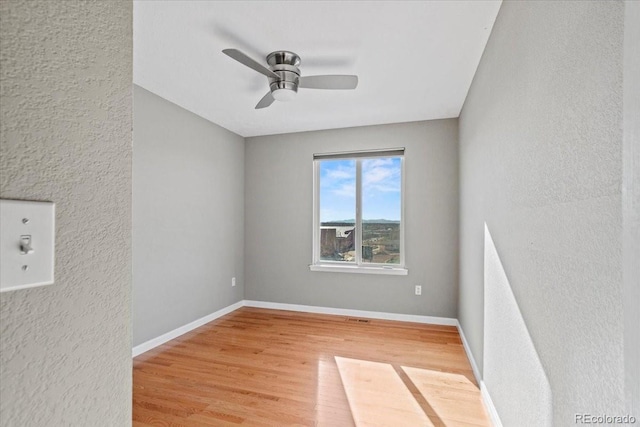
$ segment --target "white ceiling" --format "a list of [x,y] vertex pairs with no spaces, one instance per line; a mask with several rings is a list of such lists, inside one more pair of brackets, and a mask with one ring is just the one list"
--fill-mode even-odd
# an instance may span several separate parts
[[[251,1],[153,1],[134,1],[134,83],[215,123],[245,137],[281,133],[455,117],[459,114],[499,9],[501,1]],[[223,48],[236,48],[264,64],[266,55],[275,50],[290,50],[301,56],[301,75],[330,74],[358,74],[359,86],[354,91],[337,91],[301,89],[293,102],[276,102],[268,108],[255,111],[254,106],[268,90],[267,78],[221,53]]]

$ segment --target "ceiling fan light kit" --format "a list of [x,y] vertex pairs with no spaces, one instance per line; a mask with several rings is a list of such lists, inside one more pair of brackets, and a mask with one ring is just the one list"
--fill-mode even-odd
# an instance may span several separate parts
[[298,67],[301,61],[299,56],[292,52],[284,51],[277,51],[269,54],[266,58],[271,70],[279,76],[278,79],[269,77],[269,81],[271,93],[274,99],[280,101],[290,101],[294,99],[297,94],[300,76],[300,71]]
[[266,59],[269,69],[236,49],[224,49],[223,53],[250,68],[266,76],[269,82],[269,91],[256,105],[256,109],[266,108],[276,100],[281,101],[292,101],[296,96],[298,88],[321,89],[337,89],[341,90],[356,89],[358,82],[357,75],[330,75],[308,76],[302,77],[299,67],[301,60],[298,54],[288,51],[275,51],[267,55]]

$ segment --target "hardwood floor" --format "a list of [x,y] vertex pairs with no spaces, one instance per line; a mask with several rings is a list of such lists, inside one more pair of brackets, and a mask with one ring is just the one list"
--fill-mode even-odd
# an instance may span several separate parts
[[282,426],[289,425],[312,426],[490,426],[478,388],[455,327],[428,325],[371,319],[367,323],[346,317],[244,307],[135,358],[133,368],[133,426]]

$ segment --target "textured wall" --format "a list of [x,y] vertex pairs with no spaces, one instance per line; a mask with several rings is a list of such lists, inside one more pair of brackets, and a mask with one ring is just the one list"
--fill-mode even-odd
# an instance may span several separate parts
[[[492,398],[504,426],[531,427],[549,427],[553,425],[552,416],[552,395],[549,383],[521,313],[502,263],[499,252],[492,239],[489,229],[485,225],[484,236],[484,292],[485,296],[484,331],[484,357],[483,372],[486,386],[490,388]],[[512,388],[511,384],[519,384]]]
[[[243,299],[244,221],[244,139],[135,85],[134,87],[133,221],[133,344],[137,345]],[[235,275],[237,286],[231,287],[231,279]]]
[[[460,117],[461,225],[461,268],[459,317],[477,362],[483,364],[483,312],[483,223],[488,225],[514,295],[551,386],[555,426],[573,425],[575,412],[622,413],[623,391],[622,215],[621,210],[622,141],[622,84],[623,2],[526,2],[508,1],[503,3]],[[497,386],[507,388],[495,394],[507,396],[520,386],[514,381]],[[501,359],[484,362],[500,365],[519,361]],[[496,386],[492,378],[483,377],[492,394]],[[511,404],[507,401],[496,401],[497,408]]]
[[[434,316],[455,317],[457,293],[457,226],[458,222],[457,119],[342,129],[248,138],[246,144],[245,169],[246,173],[245,216],[245,295],[246,299],[286,303]],[[391,276],[362,274],[311,272],[308,267],[312,259],[313,153],[319,153],[396,147],[405,147],[405,240],[407,276]],[[414,285],[422,284],[422,296],[414,296]]]
[[55,285],[0,294],[0,426],[124,426],[131,423],[131,342],[130,295],[131,273],[131,154],[132,2],[104,1],[99,2],[1,1],[0,6],[0,131],[0,197],[19,198],[56,202],[56,246]]
[[640,191],[640,2],[626,1],[625,7],[624,62],[624,135],[623,212],[625,307],[625,355],[627,399],[628,410],[640,419],[640,327],[640,262]]

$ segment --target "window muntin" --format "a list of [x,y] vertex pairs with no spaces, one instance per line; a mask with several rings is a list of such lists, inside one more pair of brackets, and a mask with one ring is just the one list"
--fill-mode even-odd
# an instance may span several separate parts
[[339,265],[355,267],[359,266],[395,268],[404,267],[403,234],[403,148],[381,152],[360,152],[356,153],[319,155],[314,156],[315,179],[314,216],[314,265]]

